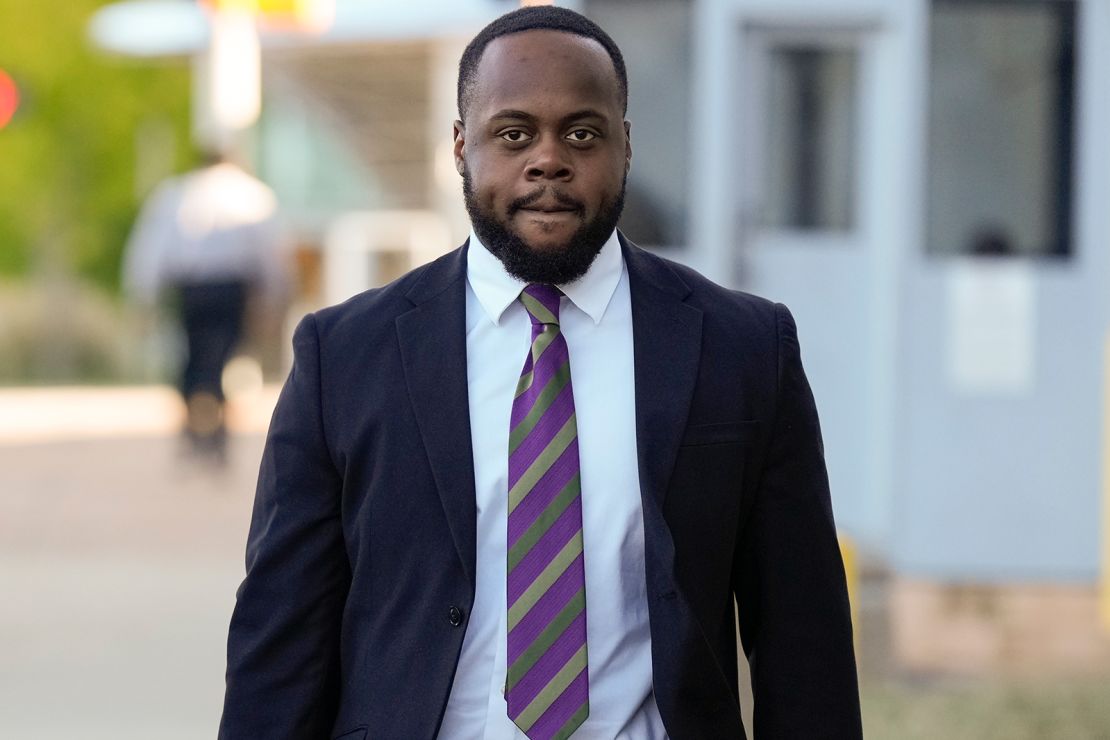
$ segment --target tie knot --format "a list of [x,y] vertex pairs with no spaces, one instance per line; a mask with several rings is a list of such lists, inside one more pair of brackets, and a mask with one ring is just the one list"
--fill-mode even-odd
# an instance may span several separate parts
[[533,283],[526,286],[521,293],[520,300],[528,312],[533,324],[559,325],[559,318],[560,300],[562,293],[555,285],[540,283]]

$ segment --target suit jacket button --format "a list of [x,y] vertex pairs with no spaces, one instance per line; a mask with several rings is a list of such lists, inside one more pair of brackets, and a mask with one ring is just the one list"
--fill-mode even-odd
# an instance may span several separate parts
[[455,627],[460,626],[463,620],[463,615],[462,610],[455,606],[451,606],[449,610],[448,617],[450,624]]

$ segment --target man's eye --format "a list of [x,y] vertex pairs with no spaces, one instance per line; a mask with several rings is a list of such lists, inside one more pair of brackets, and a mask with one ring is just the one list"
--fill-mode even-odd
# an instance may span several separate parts
[[527,133],[521,130],[508,130],[500,134],[501,138],[512,143],[519,143],[527,141],[530,137]]
[[577,129],[568,134],[568,138],[575,142],[587,142],[597,138],[593,132],[583,129]]

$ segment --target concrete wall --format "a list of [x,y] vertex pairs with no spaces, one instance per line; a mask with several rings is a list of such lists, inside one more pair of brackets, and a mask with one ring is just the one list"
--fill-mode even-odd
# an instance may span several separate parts
[[1102,132],[1110,130],[1110,109],[1103,83],[1110,71],[1105,49],[1110,38],[1110,10],[1105,3],[1081,3],[1078,48],[1078,131],[1076,151],[1074,258],[1062,261],[1044,260],[1031,264],[1033,288],[1033,377],[1024,392],[999,394],[961,392],[945,375],[947,333],[951,331],[946,292],[960,262],[918,255],[907,263],[902,282],[899,376],[905,380],[898,404],[897,508],[893,521],[892,557],[899,571],[947,580],[1024,581],[1036,580],[1094,582],[1099,569],[1103,368],[1102,342],[1107,330],[1107,288],[1110,284],[1107,254],[1110,159]]

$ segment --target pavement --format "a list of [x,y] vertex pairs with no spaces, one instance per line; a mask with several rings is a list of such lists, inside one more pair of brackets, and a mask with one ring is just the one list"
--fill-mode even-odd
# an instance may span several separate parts
[[216,470],[184,455],[177,433],[181,407],[170,388],[66,389],[0,390],[0,738],[7,740],[50,740],[79,737],[89,740],[190,740],[215,737],[222,701],[227,626],[243,567],[243,552],[266,425],[277,389],[258,389],[235,400],[230,415],[232,434],[228,467]]

